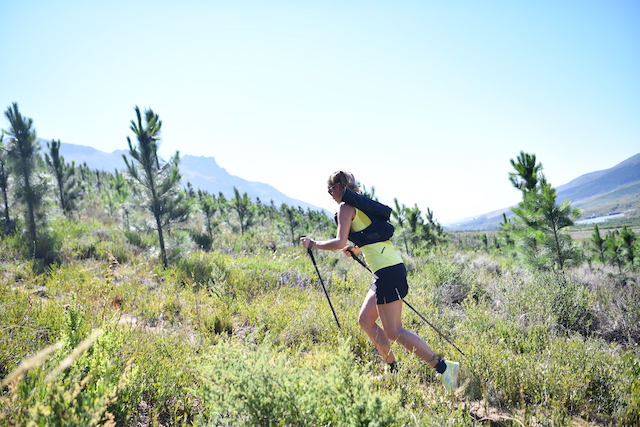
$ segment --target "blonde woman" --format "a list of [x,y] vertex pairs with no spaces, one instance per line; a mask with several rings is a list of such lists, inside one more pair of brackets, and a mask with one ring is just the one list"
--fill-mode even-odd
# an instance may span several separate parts
[[[406,268],[400,255],[389,240],[367,244],[361,247],[348,246],[349,234],[364,230],[372,223],[371,219],[362,211],[342,200],[347,189],[359,194],[359,189],[353,174],[347,171],[335,171],[328,179],[327,184],[329,193],[339,205],[336,216],[337,232],[335,239],[316,241],[308,237],[301,237],[301,244],[307,249],[340,250],[347,255],[362,253],[374,274],[373,283],[362,305],[359,315],[359,324],[372,341],[392,372],[397,370],[395,355],[391,349],[391,341],[399,343],[425,361],[436,370],[447,391],[452,391],[457,385],[458,363],[438,358],[434,351],[420,337],[404,328],[401,319],[403,305],[402,300],[408,294],[408,288]],[[380,319],[382,327],[376,322]]]

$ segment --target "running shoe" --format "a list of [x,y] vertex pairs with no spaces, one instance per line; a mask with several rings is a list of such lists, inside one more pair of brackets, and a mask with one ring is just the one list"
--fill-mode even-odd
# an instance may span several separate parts
[[452,392],[457,386],[457,377],[459,366],[459,362],[446,361],[446,370],[442,374],[438,374],[447,391],[448,392]]

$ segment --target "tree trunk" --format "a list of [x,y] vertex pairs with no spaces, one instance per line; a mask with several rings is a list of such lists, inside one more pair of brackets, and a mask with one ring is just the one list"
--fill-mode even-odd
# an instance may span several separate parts
[[23,177],[25,181],[25,188],[27,196],[28,216],[28,222],[30,237],[32,242],[36,242],[37,238],[36,226],[35,219],[35,207],[32,200],[33,196],[28,174],[25,170]]
[[161,252],[161,258],[163,263],[163,267],[166,268],[168,267],[168,262],[165,248],[165,244],[163,235],[163,231],[161,223],[161,219],[158,213],[155,213],[154,216],[156,217],[156,221],[159,239],[160,248]]
[[4,206],[5,209],[4,210],[5,221],[8,222],[9,222],[10,218],[9,213],[8,201],[8,197],[7,193],[6,188],[3,188]]
[[[5,186],[4,185],[2,189],[3,193],[4,208],[5,223],[8,223],[10,219],[9,213],[8,200],[7,187]],[[4,164],[0,164],[0,174],[4,177],[6,178],[6,173],[5,169]]]
[[553,231],[556,248],[557,255],[558,259],[558,263],[561,271],[562,269],[563,271],[563,260],[561,254],[561,250],[558,237],[558,230],[554,227],[553,226]]

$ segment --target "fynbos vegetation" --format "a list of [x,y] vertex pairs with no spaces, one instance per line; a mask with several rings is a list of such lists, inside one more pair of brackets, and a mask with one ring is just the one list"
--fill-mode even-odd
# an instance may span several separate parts
[[[465,358],[412,312],[404,312],[404,321],[440,353],[460,361],[459,387],[453,396],[447,396],[431,368],[394,345],[400,370],[390,374],[356,320],[371,277],[364,268],[338,253],[316,252],[317,263],[343,328],[337,328],[311,261],[297,244],[300,235],[333,236],[334,221],[321,212],[251,200],[237,188],[232,199],[191,188],[179,189],[179,156],[162,165],[156,157],[160,120],[150,109],[131,124],[139,144],[130,143],[127,174],[96,172],[82,166],[65,165],[52,140],[49,162],[44,162],[35,144],[33,121],[20,116],[16,103],[7,109],[9,128],[0,148],[0,187],[3,191],[3,225],[0,229],[0,424],[11,426],[236,426],[463,426],[490,425],[587,426],[595,425],[630,426],[640,425],[640,302],[638,245],[633,225],[591,229],[583,239],[572,238],[576,213],[569,205],[556,206],[554,190],[542,176],[534,155],[521,153],[511,180],[524,196],[512,220],[505,216],[500,233],[465,236],[445,233],[430,209],[408,208],[396,199],[394,244],[403,251],[409,270],[410,291],[407,300],[466,353]],[[73,204],[69,200],[75,178],[84,191],[73,191]]]

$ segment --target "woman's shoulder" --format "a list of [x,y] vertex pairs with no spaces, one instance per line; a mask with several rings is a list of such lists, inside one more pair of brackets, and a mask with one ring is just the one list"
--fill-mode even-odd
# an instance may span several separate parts
[[341,202],[338,207],[338,213],[339,213],[344,210],[348,212],[354,212],[355,214],[356,209],[355,207],[351,205],[344,202]]
[[347,215],[345,216],[348,216],[352,221],[356,214],[356,209],[355,207],[344,202],[341,202],[339,206],[338,205],[337,216]]

